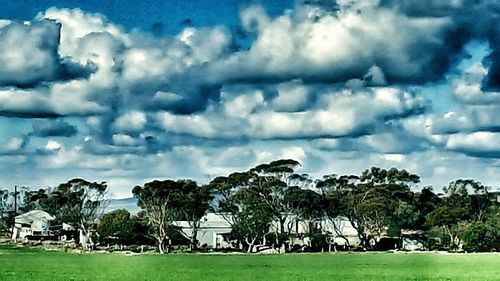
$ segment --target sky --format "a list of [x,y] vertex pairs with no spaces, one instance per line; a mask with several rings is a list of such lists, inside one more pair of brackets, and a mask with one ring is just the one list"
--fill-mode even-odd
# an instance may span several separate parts
[[0,185],[3,189],[19,185],[35,188],[53,186],[76,177],[107,182],[113,195],[118,198],[130,197],[132,187],[156,179],[191,178],[203,183],[213,178],[282,158],[291,158],[301,162],[300,173],[308,173],[317,178],[327,174],[357,174],[371,166],[404,168],[421,176],[421,187],[432,185],[435,190],[458,178],[472,178],[495,188],[500,188],[500,4],[494,0],[373,0],[195,1],[121,0],[51,1],[7,1],[0,12]]

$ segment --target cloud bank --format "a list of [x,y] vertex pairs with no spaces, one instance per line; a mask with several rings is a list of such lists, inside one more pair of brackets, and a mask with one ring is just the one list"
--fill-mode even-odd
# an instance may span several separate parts
[[[241,10],[239,35],[226,25],[198,28],[186,26],[179,34],[161,36],[135,29],[129,30],[107,20],[105,15],[85,12],[79,9],[50,8],[27,22],[0,21],[0,63],[5,66],[0,70],[0,118],[24,125],[6,131],[1,161],[16,161],[19,174],[34,168],[34,183],[49,169],[55,181],[71,175],[109,178],[118,192],[153,177],[194,177],[201,180],[278,157],[294,157],[320,172],[348,171],[347,160],[352,161],[351,169],[363,169],[362,165],[401,165],[421,171],[430,181],[448,174],[458,159],[475,163],[472,172],[489,167],[484,180],[497,183],[493,175],[500,165],[500,108],[499,77],[498,5],[493,1],[412,1],[369,0],[365,1],[338,0],[334,1],[297,1],[295,8],[271,17],[262,6],[250,6]],[[237,42],[242,35],[248,41],[246,47]],[[438,86],[447,90],[429,95]],[[0,174],[12,173],[10,169],[1,169]]]

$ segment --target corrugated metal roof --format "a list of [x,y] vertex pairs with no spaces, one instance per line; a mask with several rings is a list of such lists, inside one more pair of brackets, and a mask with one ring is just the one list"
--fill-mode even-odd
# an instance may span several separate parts
[[15,223],[26,224],[30,224],[37,221],[48,221],[55,220],[55,217],[51,216],[51,215],[44,211],[38,210],[35,210],[31,211],[15,217]]
[[[207,213],[200,221],[200,227],[201,229],[212,228],[231,228],[231,224],[229,224],[227,220],[222,216],[218,214],[212,213]],[[173,224],[180,227],[185,228],[190,228],[189,223],[186,221],[174,221]]]

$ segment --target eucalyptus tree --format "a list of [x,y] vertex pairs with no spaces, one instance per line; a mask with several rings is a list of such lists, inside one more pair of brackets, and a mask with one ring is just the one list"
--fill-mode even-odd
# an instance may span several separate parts
[[156,180],[151,182],[146,183],[142,186],[135,186],[132,191],[133,195],[138,199],[137,204],[142,209],[143,215],[148,221],[150,229],[150,235],[155,239],[159,252],[162,254],[170,251],[171,242],[170,231],[172,226],[172,222],[181,217],[181,202],[180,198],[181,190],[185,182],[181,181],[166,180],[161,181]]
[[444,195],[437,207],[427,216],[427,223],[435,230],[431,233],[439,233],[442,237],[442,246],[457,250],[462,244],[470,250],[484,249],[487,242],[486,234],[489,230],[490,217],[496,215],[496,210],[494,202],[490,199],[489,192],[490,188],[477,181],[470,179],[459,179],[449,183],[447,186],[443,187]]
[[91,182],[80,178],[76,178],[64,183],[62,183],[56,187],[49,193],[38,198],[40,206],[50,212],[60,221],[71,225],[81,231],[80,243],[86,249],[90,249],[94,244],[92,236],[97,220],[103,213],[109,202],[108,185],[104,182]]
[[407,219],[406,215],[413,215],[414,206],[412,205],[413,199],[413,193],[410,189],[420,181],[419,177],[404,170],[398,170],[394,168],[387,170],[376,167],[364,170],[360,176],[327,176],[322,180],[317,183],[317,187],[321,188],[324,194],[329,198],[331,203],[330,208],[326,210],[326,214],[333,220],[336,216],[341,216],[346,218],[356,230],[359,238],[363,247],[367,248],[371,247],[370,241],[374,238],[377,240],[392,228],[400,232],[403,225],[399,223],[404,219]]
[[276,236],[276,244],[282,246],[288,238],[288,235],[299,217],[296,211],[296,203],[290,201],[292,192],[297,192],[298,189],[303,189],[314,182],[306,175],[295,174],[295,170],[301,165],[298,161],[290,159],[282,159],[265,164],[261,164],[249,170],[249,172],[252,176],[249,186],[249,190],[259,196],[263,202],[269,209],[273,216],[273,221],[278,222],[275,228]]
[[185,235],[185,233],[181,232],[190,242],[190,247],[191,251],[196,250],[198,244],[197,237],[198,231],[200,227],[202,217],[206,214],[209,209],[212,196],[210,186],[199,186],[195,181],[187,180],[178,181],[180,189],[179,194],[179,202],[180,220],[186,221],[191,228],[190,235]]

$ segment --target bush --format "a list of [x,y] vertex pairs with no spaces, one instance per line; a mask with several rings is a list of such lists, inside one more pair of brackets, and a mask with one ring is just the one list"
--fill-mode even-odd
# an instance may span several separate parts
[[489,226],[483,223],[475,222],[470,224],[464,232],[461,238],[464,244],[463,249],[468,252],[481,252],[490,251],[494,246],[495,238],[490,235],[491,231]]

